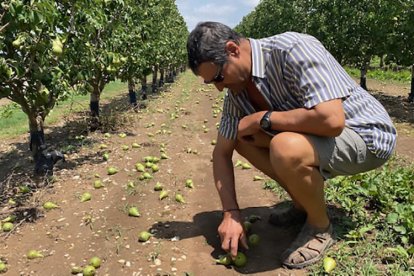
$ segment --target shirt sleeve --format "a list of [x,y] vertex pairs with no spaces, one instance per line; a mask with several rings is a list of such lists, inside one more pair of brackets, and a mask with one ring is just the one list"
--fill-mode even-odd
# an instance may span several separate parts
[[218,132],[221,135],[227,139],[235,140],[237,137],[238,125],[240,120],[243,116],[243,112],[235,105],[234,100],[230,94],[232,93],[228,90],[224,98],[223,109],[222,115]]
[[335,99],[342,99],[347,98],[350,94],[351,89],[344,86],[341,82],[342,75],[346,73],[340,65],[318,40],[314,39],[310,39],[305,41],[297,41],[287,54],[285,66],[285,78],[288,82],[291,93],[295,96],[302,106],[309,109],[315,106],[319,103]]

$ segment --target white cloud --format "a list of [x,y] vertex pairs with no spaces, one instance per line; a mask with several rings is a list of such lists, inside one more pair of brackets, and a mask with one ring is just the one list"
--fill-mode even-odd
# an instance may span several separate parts
[[260,0],[243,0],[243,3],[247,6],[251,8],[253,8],[257,6],[259,4]]
[[223,5],[217,6],[216,4],[210,3],[205,5],[204,5],[194,9],[195,14],[199,14],[208,15],[214,17],[221,17],[230,16],[233,14],[237,13],[237,7],[236,7],[232,5]]
[[256,5],[261,1],[259,0],[243,0],[235,4],[235,1],[229,0],[176,0],[177,7],[186,22],[187,26],[190,31],[195,27],[198,22],[207,21],[217,21],[225,24],[231,27],[235,27],[242,19],[246,15],[253,10]]

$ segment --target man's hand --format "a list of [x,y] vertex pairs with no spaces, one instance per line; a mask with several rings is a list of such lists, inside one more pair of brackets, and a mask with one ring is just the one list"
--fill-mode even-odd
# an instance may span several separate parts
[[260,125],[260,121],[263,116],[266,112],[257,112],[250,115],[248,115],[242,118],[239,123],[238,128],[238,139],[242,139],[246,141],[247,142],[252,142],[248,139],[256,134],[261,131]]
[[241,245],[247,249],[248,249],[247,241],[240,216],[240,211],[236,210],[234,211],[230,211],[224,212],[224,216],[222,221],[218,228],[218,232],[220,236],[222,249],[230,253],[233,259],[237,256],[238,248],[239,241],[241,241]]

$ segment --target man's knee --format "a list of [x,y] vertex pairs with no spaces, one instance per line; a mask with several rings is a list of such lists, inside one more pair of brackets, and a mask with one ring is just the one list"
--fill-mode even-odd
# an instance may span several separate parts
[[311,166],[315,165],[316,154],[315,153],[312,145],[305,135],[297,133],[289,132],[282,132],[272,138],[269,148],[270,160],[276,169],[277,168],[283,169],[288,168],[293,169],[299,166]]

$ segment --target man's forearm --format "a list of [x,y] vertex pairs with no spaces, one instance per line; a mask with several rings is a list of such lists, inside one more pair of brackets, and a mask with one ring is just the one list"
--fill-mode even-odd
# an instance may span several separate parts
[[220,155],[213,155],[213,171],[215,182],[216,187],[220,197],[223,209],[224,210],[236,209],[239,208],[237,201],[236,193],[235,189],[234,172],[232,160]]

